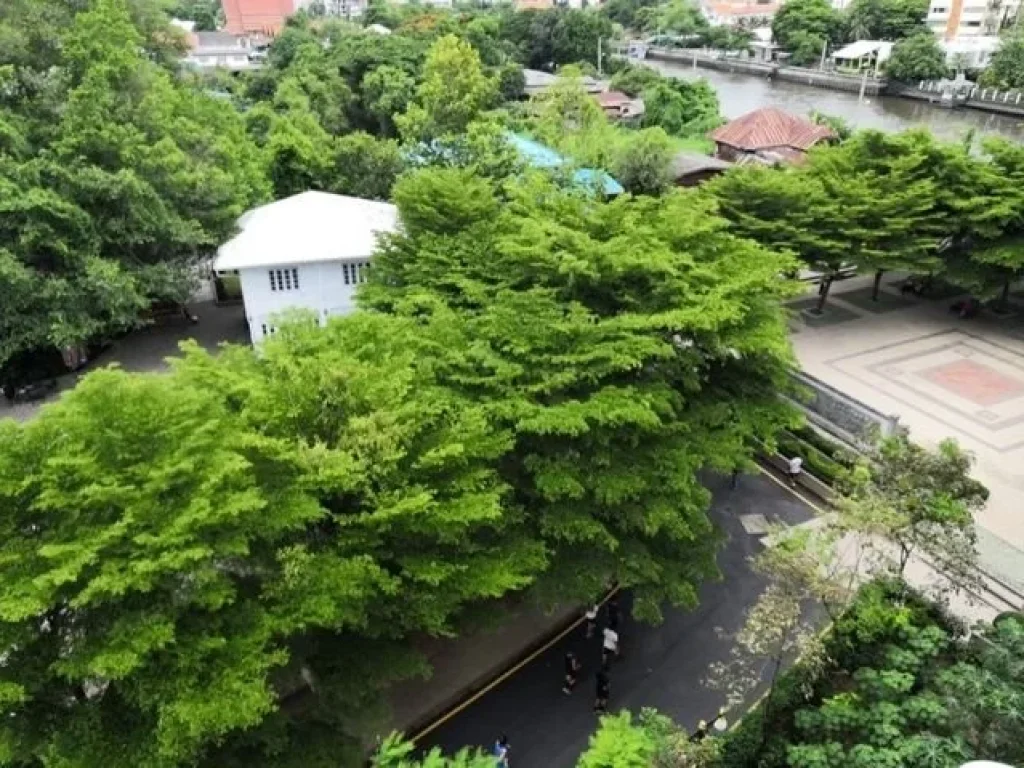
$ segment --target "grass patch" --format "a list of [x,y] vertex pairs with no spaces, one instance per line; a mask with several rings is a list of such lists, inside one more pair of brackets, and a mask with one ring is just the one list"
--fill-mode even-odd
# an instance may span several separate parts
[[711,155],[715,150],[715,145],[713,141],[704,137],[680,137],[670,136],[672,148],[674,152],[681,152],[685,151]]

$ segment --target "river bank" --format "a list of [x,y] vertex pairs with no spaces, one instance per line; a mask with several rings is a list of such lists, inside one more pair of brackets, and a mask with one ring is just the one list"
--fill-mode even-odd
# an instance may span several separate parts
[[884,95],[866,96],[862,101],[857,93],[825,89],[777,79],[768,80],[765,76],[709,69],[694,69],[691,63],[650,59],[645,63],[663,74],[684,79],[706,79],[717,91],[722,113],[729,120],[761,107],[774,106],[796,114],[806,115],[813,110],[842,118],[855,128],[869,128],[895,132],[914,127],[929,128],[937,137],[951,141],[959,141],[970,131],[978,137],[999,136],[1024,143],[1024,119],[966,109],[952,110],[925,102]]

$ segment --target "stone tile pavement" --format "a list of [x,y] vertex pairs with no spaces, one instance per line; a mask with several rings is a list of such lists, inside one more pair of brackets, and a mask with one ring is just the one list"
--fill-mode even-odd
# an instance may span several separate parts
[[[822,325],[805,324],[791,338],[803,370],[884,413],[896,415],[916,440],[930,445],[952,436],[977,457],[976,475],[991,491],[990,501],[978,517],[980,554],[984,570],[1024,592],[1024,299],[1018,298],[1017,315],[1000,320],[988,312],[966,321],[949,312],[950,298],[931,300],[898,296],[890,277],[883,284],[885,311],[874,311],[864,303],[870,278],[855,278],[836,285],[829,300],[836,305],[843,320]],[[802,315],[793,321],[800,326]]]

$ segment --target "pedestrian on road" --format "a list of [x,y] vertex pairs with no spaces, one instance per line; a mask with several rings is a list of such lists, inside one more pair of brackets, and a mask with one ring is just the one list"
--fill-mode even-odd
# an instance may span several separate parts
[[563,688],[563,692],[567,695],[571,694],[577,682],[579,672],[582,666],[575,654],[570,651],[565,654],[565,672]]
[[708,734],[708,726],[706,720],[700,720],[695,731],[689,739],[693,742],[699,742],[705,739]]
[[618,629],[620,616],[620,612],[617,595],[612,595],[607,602],[607,609],[608,625],[611,629],[616,630]]
[[612,659],[618,659],[620,654],[619,647],[619,633],[609,626],[603,630],[602,659],[602,664],[606,669]]
[[735,490],[738,486],[738,484],[741,471],[739,467],[737,467],[732,470],[731,474],[730,483],[730,489]]
[[592,637],[596,631],[597,621],[599,610],[599,605],[595,603],[586,611],[585,616],[586,625],[585,636],[588,640]]
[[596,695],[594,711],[599,714],[605,714],[607,711],[607,706],[610,693],[610,681],[606,672],[602,670],[597,673],[596,682]]
[[791,486],[795,486],[802,471],[802,467],[803,459],[798,456],[789,458],[787,472],[789,480]]
[[506,735],[502,734],[495,743],[493,750],[493,754],[496,759],[496,768],[509,768],[509,754],[510,748],[508,739]]

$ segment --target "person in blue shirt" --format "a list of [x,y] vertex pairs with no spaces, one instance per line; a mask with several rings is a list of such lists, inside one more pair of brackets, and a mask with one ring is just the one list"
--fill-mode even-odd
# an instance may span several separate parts
[[507,736],[502,734],[495,743],[493,749],[493,754],[496,758],[496,764],[497,768],[509,768],[509,744]]

